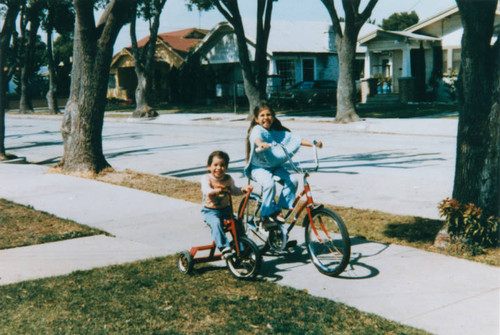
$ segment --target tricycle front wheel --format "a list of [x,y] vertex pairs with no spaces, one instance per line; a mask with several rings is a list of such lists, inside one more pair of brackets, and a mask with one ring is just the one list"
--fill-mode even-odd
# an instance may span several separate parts
[[[252,279],[259,273],[262,261],[262,257],[259,250],[257,246],[253,241],[246,237],[243,236],[238,238],[240,252],[231,257],[225,260],[231,273],[237,278],[244,279]],[[231,247],[235,250],[233,241]]]

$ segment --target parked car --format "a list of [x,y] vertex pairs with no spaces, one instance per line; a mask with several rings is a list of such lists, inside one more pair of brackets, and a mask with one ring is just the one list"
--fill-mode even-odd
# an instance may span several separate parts
[[276,103],[281,105],[290,104],[305,104],[313,106],[324,103],[336,103],[337,83],[333,80],[316,80],[314,81],[302,81],[285,90],[271,93],[269,98]]

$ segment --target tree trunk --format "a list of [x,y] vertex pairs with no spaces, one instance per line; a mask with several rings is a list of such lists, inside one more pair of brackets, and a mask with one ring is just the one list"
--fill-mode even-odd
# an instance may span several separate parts
[[49,88],[46,96],[48,107],[49,113],[54,114],[59,114],[58,101],[57,103],[55,80],[55,69],[53,56],[52,39],[52,28],[47,28],[47,57],[48,61],[49,83]]
[[121,28],[125,23],[130,14],[131,8],[135,8],[132,0],[113,0],[106,8],[98,25],[94,26],[93,2],[84,0],[74,0],[76,17],[74,39],[74,46],[71,91],[66,107],[61,130],[64,143],[64,151],[61,165],[64,171],[73,172],[79,171],[84,172],[98,173],[109,166],[104,156],[102,148],[102,132],[108,79],[114,43]]
[[340,43],[339,58],[339,73],[337,93],[337,110],[335,122],[340,123],[347,123],[361,120],[360,119],[356,112],[356,108],[355,104],[356,98],[356,90],[354,76],[357,34],[349,34],[346,32]]
[[464,31],[462,41],[461,69],[457,83],[458,94],[460,109],[457,140],[457,151],[453,198],[464,204],[472,203],[481,208],[486,215],[499,215],[499,179],[500,123],[499,100],[500,96],[499,77],[500,56],[499,51],[499,40],[492,49],[490,44],[493,30],[493,23],[497,1],[474,2],[463,0],[457,0]]
[[20,86],[21,84],[21,95],[19,103],[19,112],[22,114],[31,114],[34,112],[32,103],[31,94],[30,83],[33,78],[34,73],[33,68],[36,47],[37,35],[38,30],[40,25],[40,18],[36,15],[32,15],[30,23],[30,29],[28,33],[28,39],[26,47],[23,65],[21,71]]
[[156,44],[160,21],[160,16],[166,1],[166,0],[156,1],[153,5],[153,13],[152,17],[153,21],[150,27],[150,35],[148,43],[140,50],[138,48],[136,36],[136,17],[135,15],[130,24],[130,33],[132,44],[132,50],[134,58],[134,64],[137,80],[137,85],[135,93],[136,108],[132,116],[136,118],[147,117],[155,117],[159,115],[150,105],[151,92],[152,88],[152,71],[155,60]]
[[340,23],[340,19],[337,13],[334,0],[321,0],[328,12],[332,22],[332,26],[335,34],[335,46],[337,50],[339,59],[339,73],[337,93],[337,112],[335,122],[342,123],[346,123],[361,120],[356,112],[356,91],[354,75],[355,67],[356,45],[359,32],[363,25],[369,17],[378,0],[370,0],[363,11],[359,13],[360,0],[342,0],[343,7],[345,14],[344,32]]
[[17,0],[8,2],[10,3],[4,16],[3,26],[0,32],[0,160],[7,160],[7,155],[5,149],[5,111],[7,104],[6,98],[7,82],[4,69],[5,67],[5,61],[6,51],[8,50],[11,37],[15,27],[15,22],[20,9],[21,1]]
[[137,86],[135,92],[136,108],[134,111],[132,116],[135,118],[154,117],[158,116],[158,113],[150,106],[149,99],[150,92],[151,86],[151,74],[147,75],[146,73],[138,69],[136,65]]
[[249,103],[249,112],[248,119],[253,118],[253,110],[260,100],[266,99],[267,71],[267,49],[268,39],[271,27],[270,23],[273,6],[273,0],[258,0],[257,17],[257,33],[255,63],[255,68],[252,66],[246,38],[240,13],[237,0],[230,1],[222,1],[226,7],[221,6],[221,1],[215,1],[216,6],[233,27],[237,40],[239,61],[242,69],[245,93]]

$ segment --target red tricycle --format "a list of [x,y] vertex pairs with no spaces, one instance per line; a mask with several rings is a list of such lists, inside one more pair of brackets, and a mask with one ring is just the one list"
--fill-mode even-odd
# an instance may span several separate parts
[[[233,275],[238,278],[249,279],[254,278],[259,272],[262,261],[262,257],[258,247],[255,243],[245,235],[245,230],[241,221],[245,208],[244,204],[248,202],[251,192],[248,192],[243,200],[242,205],[238,215],[233,214],[232,217],[223,221],[223,228],[226,234],[230,236],[230,246],[233,252],[231,256],[225,258],[227,266]],[[193,247],[188,251],[183,251],[178,254],[178,268],[180,272],[187,274],[191,273],[194,264],[218,261],[224,259],[218,251],[214,240],[211,245],[197,246]],[[230,192],[227,192],[230,200],[231,212],[233,213],[233,207]],[[195,257],[201,251],[204,256]]]

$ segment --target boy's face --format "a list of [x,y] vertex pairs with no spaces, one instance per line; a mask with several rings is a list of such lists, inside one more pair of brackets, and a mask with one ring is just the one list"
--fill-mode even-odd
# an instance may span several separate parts
[[214,156],[211,164],[208,168],[209,172],[216,178],[221,178],[225,176],[227,168],[227,165],[225,161],[221,158],[217,156]]
[[263,108],[258,114],[255,120],[257,123],[263,127],[268,130],[271,129],[272,123],[274,122],[274,118],[272,113],[271,112],[268,108]]

